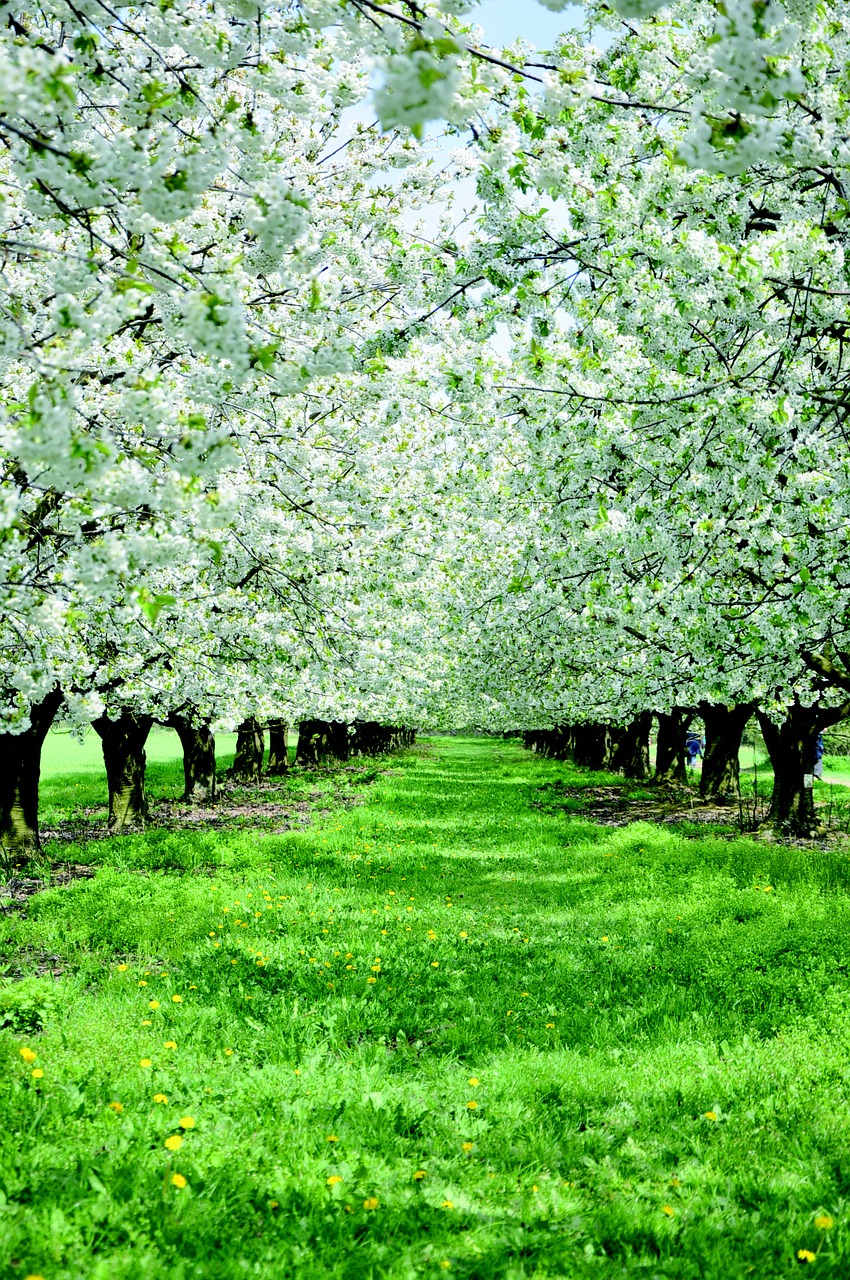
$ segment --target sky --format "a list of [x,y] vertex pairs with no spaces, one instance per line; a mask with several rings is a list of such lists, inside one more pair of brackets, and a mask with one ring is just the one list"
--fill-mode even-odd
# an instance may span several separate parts
[[484,29],[488,45],[499,47],[509,44],[520,37],[540,48],[548,47],[556,36],[568,27],[583,25],[584,13],[581,5],[572,5],[558,13],[548,10],[536,0],[485,0],[469,16]]

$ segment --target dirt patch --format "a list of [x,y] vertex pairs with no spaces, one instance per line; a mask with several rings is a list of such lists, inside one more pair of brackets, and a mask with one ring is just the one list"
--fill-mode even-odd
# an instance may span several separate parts
[[48,877],[38,878],[12,876],[5,884],[0,884],[0,911],[7,915],[25,911],[29,899],[35,894],[51,887],[65,885],[79,879],[92,878],[95,873],[95,868],[85,865],[65,863],[57,865]]
[[572,787],[555,782],[537,789],[544,794],[541,799],[533,802],[534,806],[549,812],[570,812],[603,826],[622,827],[634,822],[643,821],[665,824],[694,823],[725,826],[738,821],[737,804],[721,805],[703,803],[697,789],[685,785],[660,787],[649,796],[645,787],[633,790],[626,785]]

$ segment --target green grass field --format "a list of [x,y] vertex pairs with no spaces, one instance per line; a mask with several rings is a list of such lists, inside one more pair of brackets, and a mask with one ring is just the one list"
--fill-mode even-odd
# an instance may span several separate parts
[[[842,854],[711,835],[697,839],[647,824],[605,830],[574,814],[536,807],[546,783],[582,781],[577,773],[498,740],[438,739],[393,759],[357,808],[332,807],[303,832],[151,831],[87,845],[97,876],[31,898],[28,913],[0,916],[7,979],[0,985],[0,1276],[53,1280],[222,1280],[248,1276],[385,1280],[447,1274],[462,1277],[668,1277],[719,1280],[791,1276],[804,1266],[836,1279],[850,1274],[850,976],[850,861]],[[94,776],[60,756],[46,760],[48,804],[71,809]],[[154,775],[154,787],[179,789],[179,760]]]

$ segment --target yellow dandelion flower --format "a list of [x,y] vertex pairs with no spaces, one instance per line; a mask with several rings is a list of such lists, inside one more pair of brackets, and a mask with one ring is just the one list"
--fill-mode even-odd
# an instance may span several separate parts
[[160,1002],[152,999],[149,1003],[149,1007],[153,1010],[157,1010],[160,1006]]
[[41,1079],[44,1075],[44,1071],[40,1068],[34,1068],[31,1073],[32,1078],[37,1079]]
[[708,1111],[703,1114],[705,1118],[711,1121],[716,1121],[718,1117],[716,1112],[712,1111]]
[[462,1144],[462,1149],[467,1152],[473,1151],[474,1144],[473,1142],[467,1141]]
[[468,1079],[468,1084],[472,1087],[476,1087],[480,1084],[480,1080],[476,1077],[472,1077]]
[[381,964],[376,964],[372,966],[371,967],[372,972],[380,972],[381,968]]
[[439,1264],[440,1268],[446,1270],[451,1269],[451,1262],[447,1259],[442,1259]]
[[672,1206],[668,1205],[662,1206],[662,1211],[665,1215],[669,1216],[673,1216],[674,1210]]
[[152,1020],[148,1019],[144,1019],[140,1022],[142,1026],[147,1027],[152,1026],[153,1024]]
[[44,1280],[44,1277],[40,1274],[30,1274],[23,1278],[26,1280]]
[[530,993],[526,991],[525,991],[521,993],[522,998],[523,997],[527,997],[531,994]]
[[427,1171],[423,1169],[419,1169],[413,1173],[413,1180],[421,1180],[427,1176]]
[[226,1056],[232,1056],[233,1052],[232,1048],[225,1048],[224,1052]]
[[369,1197],[363,1201],[363,1205],[364,1209],[371,1210],[377,1209],[379,1205],[379,1200],[375,1197]]
[[108,1104],[108,1108],[111,1109],[118,1114],[122,1113],[124,1109],[123,1104],[117,1101],[112,1101]]
[[343,1180],[340,1175],[331,1175],[326,1180],[328,1186],[334,1186],[340,1184]]
[[184,1189],[187,1185],[187,1179],[182,1175],[178,1173],[173,1173],[171,1179],[171,1185],[172,1185],[179,1189]]
[[816,1254],[809,1250],[805,1249],[801,1249],[796,1253],[799,1260],[805,1263],[813,1263],[816,1259]]
[[140,988],[144,988],[148,985],[147,981],[143,980],[139,980],[138,985]]
[[450,1210],[454,1209],[454,1205],[452,1201],[447,1199],[444,1199],[441,1206],[443,1209]]
[[608,935],[604,935],[601,939],[603,942],[607,942],[609,939]]
[[164,1042],[164,1047],[168,1049],[173,1049],[173,1050],[177,1049],[177,1043],[172,1040],[168,1040]]
[[338,1141],[337,1136],[333,1134],[328,1135],[326,1141],[334,1143]]
[[208,935],[208,936],[213,938],[216,936],[215,931],[210,931]]
[[672,1177],[670,1181],[670,1186],[674,1188],[680,1188],[681,1184],[680,1180],[676,1177]]
[[37,1053],[27,1046],[20,1048],[19,1053],[23,1060],[28,1064],[33,1063],[37,1057]]
[[466,1107],[471,1110],[477,1109],[478,1105],[477,1101],[471,1100],[467,1102]]
[[127,963],[122,963],[117,966],[117,971],[124,972],[128,970],[129,966]]
[[183,997],[178,994],[174,994],[171,998],[173,1003],[179,1003],[183,1002]]
[[167,1095],[161,1093],[157,1093],[153,1095],[153,1102],[160,1104],[164,1104],[168,1102]]
[[374,977],[369,977],[367,980],[367,984],[375,984],[378,980]]
[[197,984],[190,984],[189,989],[192,990],[197,990]]
[[273,1210],[279,1207],[279,1201],[273,1199],[269,1201],[268,1207]]
[[834,1225],[834,1219],[831,1215],[825,1214],[815,1218],[814,1223],[815,1227],[821,1230],[830,1230]]
[[148,1058],[142,1058],[139,1062],[139,1066],[142,1068],[150,1068],[152,1065],[152,1060]]
[[545,1029],[554,1029],[556,1025],[552,1022],[547,1022],[545,1025]]
[[435,967],[433,968],[439,967],[439,962],[435,961],[431,963],[431,967]]
[[432,939],[436,938],[437,935],[435,930],[429,930],[427,936]]
[[169,1151],[176,1152],[184,1145],[184,1139],[181,1135],[174,1134],[165,1139],[164,1145]]

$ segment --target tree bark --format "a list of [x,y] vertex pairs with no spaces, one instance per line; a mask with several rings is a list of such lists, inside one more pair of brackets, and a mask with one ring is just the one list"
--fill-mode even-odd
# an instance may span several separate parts
[[41,752],[44,740],[62,702],[62,692],[57,688],[30,710],[30,727],[21,734],[0,733],[0,865],[8,868],[20,861],[24,861],[39,851],[38,806]]
[[107,777],[109,800],[108,828],[116,833],[128,826],[143,826],[149,815],[145,786],[146,755],[144,747],[152,725],[152,717],[124,709],[115,721],[103,715],[91,725],[100,736]]
[[289,760],[288,725],[282,720],[269,722],[269,754],[267,768],[267,775],[272,776],[280,776],[289,773]]
[[640,714],[620,731],[612,756],[610,766],[614,771],[622,773],[625,777],[635,779],[646,779],[650,773],[649,737],[652,721],[652,711]]
[[196,725],[184,714],[172,713],[165,723],[176,731],[180,740],[183,752],[184,782],[184,801],[205,805],[214,804],[216,797],[216,772],[215,739],[208,724]]
[[254,717],[249,717],[238,726],[236,750],[233,763],[229,772],[229,777],[244,781],[257,782],[261,779],[265,746],[264,732],[260,722]]
[[656,749],[656,762],[654,778],[655,782],[687,782],[685,738],[687,729],[693,717],[693,712],[688,708],[673,707],[670,713],[655,713],[658,721],[658,735]]
[[730,800],[737,795],[739,782],[739,754],[743,731],[752,716],[754,708],[752,703],[731,706],[701,702],[698,709],[705,727],[705,748],[700,780],[700,794],[702,799],[714,803]]

